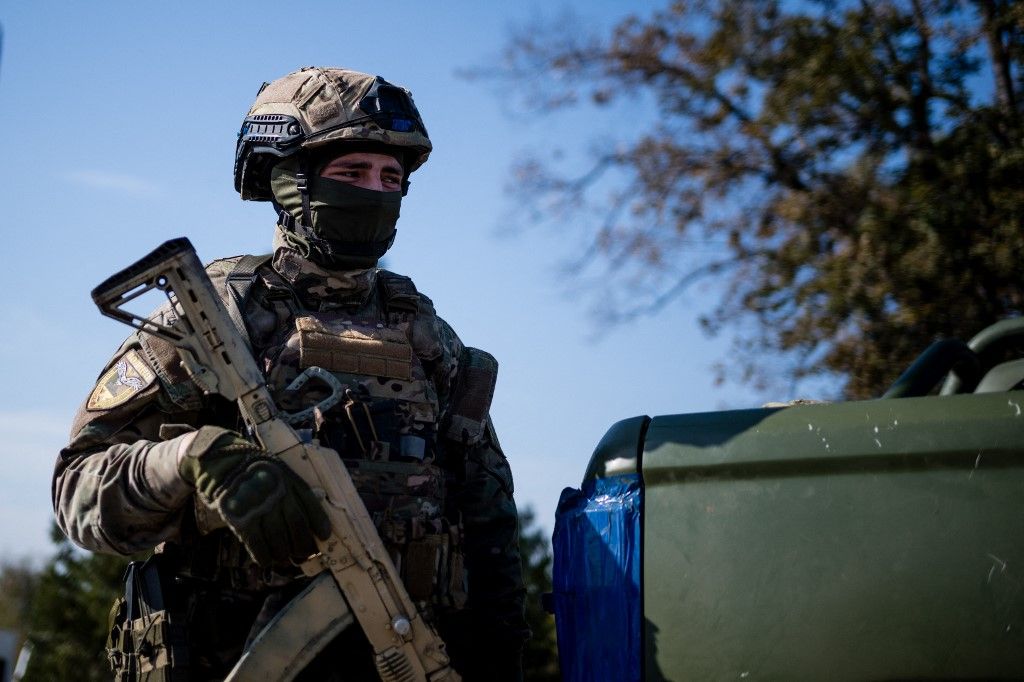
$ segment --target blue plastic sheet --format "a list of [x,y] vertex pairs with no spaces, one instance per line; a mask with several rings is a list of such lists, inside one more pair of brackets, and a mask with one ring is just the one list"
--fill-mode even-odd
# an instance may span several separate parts
[[640,485],[636,475],[586,481],[582,490],[568,488],[563,491],[558,506],[553,537],[553,597],[560,662],[563,678],[566,682],[624,682],[640,679],[642,653],[640,583]]

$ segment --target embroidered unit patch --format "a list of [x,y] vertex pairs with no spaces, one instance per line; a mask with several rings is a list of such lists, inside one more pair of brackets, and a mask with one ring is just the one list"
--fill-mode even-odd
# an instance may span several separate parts
[[87,402],[86,410],[106,410],[123,404],[150,385],[156,380],[156,375],[134,349],[123,355],[98,381]]

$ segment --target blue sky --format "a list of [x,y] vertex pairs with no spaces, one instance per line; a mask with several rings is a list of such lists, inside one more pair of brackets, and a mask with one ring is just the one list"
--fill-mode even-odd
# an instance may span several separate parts
[[90,288],[170,237],[189,236],[202,259],[268,251],[274,220],[269,205],[238,200],[231,181],[235,134],[260,84],[308,64],[343,66],[382,75],[412,90],[436,148],[428,164],[414,175],[387,266],[412,277],[467,344],[490,350],[502,364],[492,413],[504,449],[512,464],[519,506],[530,506],[549,530],[561,488],[578,485],[592,449],[611,423],[624,417],[752,406],[759,400],[737,388],[715,389],[709,367],[723,356],[724,341],[703,338],[695,318],[716,297],[698,288],[663,315],[605,331],[584,296],[568,294],[558,266],[580,249],[578,226],[567,225],[564,235],[534,229],[508,236],[517,211],[505,189],[513,160],[524,150],[592,140],[616,130],[614,119],[509,117],[491,85],[461,79],[458,70],[494,63],[511,26],[572,8],[584,25],[607,26],[627,10],[647,12],[659,3],[594,0],[565,3],[397,2],[378,4],[335,2],[76,3],[39,1],[6,3],[0,10],[4,34],[0,79],[0,127],[5,133],[0,164],[4,251],[0,303],[0,372],[6,389],[0,393],[0,559],[47,555],[51,467],[77,407],[128,328],[100,316],[89,299]]

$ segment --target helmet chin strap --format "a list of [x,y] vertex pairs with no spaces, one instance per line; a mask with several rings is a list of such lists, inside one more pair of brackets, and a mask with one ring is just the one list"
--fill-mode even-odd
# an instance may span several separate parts
[[302,206],[302,223],[307,226],[312,227],[313,222],[311,217],[310,202],[308,182],[308,165],[306,160],[303,156],[299,161],[296,177],[297,188],[301,196]]

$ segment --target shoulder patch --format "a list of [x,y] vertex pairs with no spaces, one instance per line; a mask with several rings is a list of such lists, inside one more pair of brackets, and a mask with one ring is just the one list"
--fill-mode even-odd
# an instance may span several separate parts
[[155,373],[134,348],[121,356],[109,370],[103,374],[87,400],[86,409],[90,411],[107,410],[125,403],[153,383],[157,377]]

